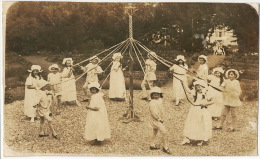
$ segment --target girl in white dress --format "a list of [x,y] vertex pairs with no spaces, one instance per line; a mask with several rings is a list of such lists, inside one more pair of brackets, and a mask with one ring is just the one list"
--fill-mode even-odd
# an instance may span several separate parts
[[239,77],[239,73],[237,70],[233,69],[228,69],[225,74],[226,78],[229,78],[223,83],[224,89],[224,94],[223,92],[224,98],[224,108],[222,112],[221,119],[221,120],[217,127],[213,128],[215,130],[220,129],[218,130],[222,130],[223,125],[226,119],[226,117],[231,111],[232,121],[232,122],[228,130],[232,132],[236,130],[235,127],[237,119],[237,108],[241,106],[242,104],[239,97],[240,96],[242,92],[239,81],[237,80]]
[[72,58],[64,58],[62,64],[66,65],[65,66],[62,73],[62,101],[65,102],[73,102],[77,104],[79,106],[81,106],[82,105],[78,102],[77,97],[76,90],[75,77],[73,73],[74,69],[73,70],[72,65],[73,63]]
[[184,145],[184,144],[188,144],[192,141],[190,140],[194,140],[196,141],[198,146],[202,146],[204,142],[206,144],[208,141],[212,136],[212,122],[211,115],[207,107],[208,106],[213,104],[213,100],[210,99],[212,99],[207,93],[207,83],[203,80],[198,80],[194,82],[195,88],[194,92],[188,89],[190,88],[185,87],[185,90],[191,94],[192,94],[194,98],[194,102],[190,109],[188,114],[186,120],[184,127],[184,139],[181,144]]
[[85,84],[83,86],[83,90],[85,97],[83,101],[88,101],[90,98],[88,87],[89,84],[93,82],[97,82],[99,81],[98,76],[99,73],[100,75],[103,71],[102,68],[97,64],[101,61],[100,60],[97,56],[93,56],[90,60],[90,63],[85,66],[86,67],[81,67],[81,71],[82,70],[85,72],[87,72],[87,75]]
[[110,130],[109,125],[107,111],[105,103],[103,97],[104,93],[100,92],[100,84],[96,82],[92,82],[94,83],[90,83],[88,87],[89,87],[90,91],[93,95],[91,96],[90,103],[86,108],[88,109],[87,112],[86,123],[85,127],[84,138],[88,141],[94,141],[96,145],[97,144],[101,144],[101,141],[111,138]]
[[60,71],[59,73],[60,69],[59,66],[56,64],[54,64],[49,67],[49,71],[50,71],[52,72],[48,74],[48,81],[50,85],[50,87],[52,91],[52,92],[57,99],[57,114],[60,114],[61,110],[61,102],[62,90],[61,85],[62,77]]
[[206,63],[207,61],[207,57],[204,55],[200,55],[198,58],[198,63],[199,61],[200,65],[196,73],[197,73],[197,77],[203,80],[207,80],[208,72],[208,67]]
[[[185,97],[185,93],[181,82],[179,81],[182,80],[184,85],[186,85],[188,84],[187,79],[186,72],[187,74],[188,67],[185,63],[185,57],[182,55],[178,55],[176,59],[175,59],[178,63],[179,64],[174,64],[170,69],[170,70],[173,74],[173,75],[177,77],[178,78],[173,77],[173,87],[174,97],[176,102],[175,105],[178,106],[181,101],[183,104],[183,101],[182,101]],[[179,78],[180,80],[176,79]]]
[[116,99],[125,100],[126,96],[126,89],[124,76],[121,63],[120,62],[120,61],[123,56],[122,57],[121,53],[115,53],[112,58],[113,60],[113,64],[111,68],[110,77],[109,95],[109,98],[112,99]]
[[42,66],[36,65],[32,65],[31,68],[31,70],[27,70],[30,72],[29,77],[27,77],[25,84],[25,91],[24,108],[24,114],[30,118],[32,123],[33,121],[34,123],[34,119],[36,116],[36,108],[33,107],[36,103],[37,102],[35,97],[36,95],[36,91],[38,88],[39,81],[43,79],[42,78],[40,72],[42,72],[41,67]]
[[219,67],[213,69],[213,75],[209,75],[208,78],[209,84],[211,85],[208,89],[208,93],[212,95],[214,99],[215,103],[211,106],[209,108],[209,112],[210,110],[213,119],[216,120],[220,119],[221,115],[221,113],[224,107],[223,102],[223,95],[222,91],[223,89],[222,85],[224,81],[224,79],[223,75],[224,71],[223,68]]
[[143,96],[142,94],[142,99],[145,100],[147,99],[150,100],[150,96],[148,94],[146,90],[146,86],[147,84],[150,90],[154,85],[154,81],[156,80],[156,73],[155,75],[156,68],[155,57],[157,56],[155,52],[149,52],[147,56],[148,58],[145,63],[145,71],[144,78],[141,84],[142,92]]

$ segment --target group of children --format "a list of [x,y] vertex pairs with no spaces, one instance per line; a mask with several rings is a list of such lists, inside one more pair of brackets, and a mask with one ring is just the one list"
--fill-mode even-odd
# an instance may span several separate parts
[[[235,131],[235,123],[237,119],[236,108],[242,104],[239,98],[241,91],[240,85],[238,80],[239,74],[237,70],[231,69],[225,71],[220,67],[214,68],[211,75],[208,75],[207,57],[204,55],[199,56],[198,61],[200,65],[197,71],[191,72],[188,69],[184,55],[179,55],[175,58],[176,63],[168,69],[173,73],[173,85],[175,104],[177,106],[187,98],[191,105],[184,127],[184,138],[181,144],[188,144],[192,141],[196,141],[196,145],[202,145],[207,142],[212,136],[212,130],[221,130],[226,118],[230,110],[232,117],[232,123],[228,131]],[[60,114],[61,102],[75,102],[78,106],[81,103],[77,101],[75,79],[73,72],[73,62],[71,58],[65,58],[63,61],[64,67],[63,72],[59,73],[60,69],[57,64],[53,64],[49,68],[48,82],[43,79],[41,75],[41,67],[37,65],[31,66],[30,74],[25,83],[26,88],[25,93],[25,108],[24,113],[33,121],[37,111],[41,118],[40,133],[39,137],[46,136],[42,130],[45,118],[48,121],[53,137],[58,139],[57,134],[53,128],[50,109],[51,103],[51,98],[57,97],[57,114]],[[104,94],[100,91],[100,86],[98,77],[103,71],[99,65],[100,61],[97,56],[93,56],[90,60],[89,64],[81,68],[87,75],[83,90],[86,99],[81,102],[88,101],[86,123],[84,136],[87,141],[92,141],[96,144],[101,144],[102,141],[111,137],[106,106],[103,97]],[[149,52],[148,58],[145,62],[145,72],[143,81],[141,85],[143,93],[142,99],[149,100],[149,108],[151,117],[149,122],[153,131],[152,140],[150,144],[150,150],[156,150],[161,148],[155,143],[157,133],[160,131],[163,137],[163,153],[171,154],[168,146],[167,133],[164,123],[163,94],[160,88],[155,85],[156,77],[156,61],[158,58],[155,52]],[[121,62],[122,57],[121,53],[113,53],[113,64],[111,68],[110,76],[109,99],[126,99],[126,94],[125,81]],[[188,85],[187,77],[189,77],[188,72],[193,74],[192,78],[196,79],[192,84],[192,90]],[[212,116],[215,120],[220,119],[219,123],[216,127],[212,128]],[[193,97],[193,101],[189,101],[189,96]],[[149,93],[146,89],[147,84],[150,90]],[[38,98],[33,98],[35,96]]]

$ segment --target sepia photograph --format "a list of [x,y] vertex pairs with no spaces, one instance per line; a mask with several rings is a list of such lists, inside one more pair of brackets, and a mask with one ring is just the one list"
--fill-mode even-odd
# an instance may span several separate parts
[[3,84],[2,131],[2,151],[4,157],[54,156],[109,157],[158,157],[227,156],[258,156],[258,115],[259,45],[259,3],[173,2],[72,2],[50,1],[3,1],[2,6],[2,22],[3,42],[2,46],[3,72]]

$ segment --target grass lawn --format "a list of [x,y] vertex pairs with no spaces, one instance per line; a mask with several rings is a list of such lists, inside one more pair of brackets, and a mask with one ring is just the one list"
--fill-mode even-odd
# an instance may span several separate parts
[[[167,156],[160,150],[153,151],[149,150],[149,137],[152,132],[148,126],[149,114],[148,102],[140,100],[141,91],[135,89],[134,94],[134,106],[138,116],[141,118],[142,122],[133,122],[125,124],[118,120],[124,114],[127,109],[128,101],[122,102],[110,101],[107,96],[105,98],[109,119],[112,138],[104,142],[102,146],[94,146],[85,141],[83,137],[85,122],[87,111],[84,106],[80,107],[76,106],[64,106],[62,113],[58,116],[54,116],[54,125],[60,137],[60,141],[56,140],[50,136],[45,138],[38,138],[39,128],[39,120],[31,124],[29,120],[23,120],[23,101],[16,101],[10,104],[4,105],[4,128],[5,156],[20,155],[78,155],[123,156]],[[183,130],[185,119],[191,105],[187,101],[179,107],[174,106],[171,95],[172,87],[171,81],[161,88],[164,92],[165,122],[168,131],[169,145],[173,156],[233,156],[256,155],[257,143],[257,129],[258,107],[258,101],[243,102],[243,106],[238,109],[238,119],[237,124],[239,131],[231,132],[226,132],[226,124],[223,131],[213,131],[213,137],[210,141],[209,145],[200,147],[188,145],[183,146],[179,145],[183,138]],[[83,85],[84,79],[82,79],[77,83],[78,91],[78,99],[83,99],[80,87]],[[46,132],[51,135],[46,122]],[[213,121],[213,126],[216,125],[216,121]],[[228,122],[230,122],[230,116],[228,116]],[[160,134],[157,139],[159,143]],[[107,89],[103,91],[107,94]]]

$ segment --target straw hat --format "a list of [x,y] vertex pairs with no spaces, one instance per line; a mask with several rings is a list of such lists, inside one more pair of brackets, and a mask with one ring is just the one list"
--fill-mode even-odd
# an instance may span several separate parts
[[60,72],[60,69],[58,65],[56,64],[54,64],[49,67],[49,71],[53,71],[53,69],[58,69]]
[[203,80],[198,80],[193,83],[194,87],[195,85],[199,85],[205,88],[208,86],[206,82]]
[[207,63],[207,56],[203,55],[201,55],[197,58],[199,59],[201,58],[204,59]]
[[160,88],[156,86],[157,87],[152,87],[150,91],[150,94],[154,93],[158,93],[162,94],[162,92]]
[[215,73],[215,72],[219,72],[223,74],[224,72],[223,68],[221,67],[216,67],[218,68],[214,68],[212,72]]
[[175,61],[181,60],[185,62],[186,60],[184,56],[182,55],[178,55],[175,60],[177,60]]
[[228,77],[228,75],[230,71],[234,71],[237,77],[234,79],[238,79],[239,77],[239,72],[235,69],[230,69],[226,71],[225,76],[227,79]]
[[42,70],[40,65],[32,65],[31,68],[31,70],[28,70],[28,72],[32,72],[34,70],[38,70],[40,72],[44,71]]
[[98,60],[98,64],[100,61],[100,60],[96,55],[94,56],[89,59],[90,61],[97,60]]
[[94,87],[94,88],[98,88],[96,89],[100,90],[100,84],[97,82],[93,82],[88,85],[89,90]]
[[68,61],[72,61],[71,62],[73,65],[73,61],[72,58],[64,58],[62,64],[64,64]]
[[113,61],[114,60],[118,57],[122,58],[123,57],[119,51],[118,53],[114,53],[112,57]]

